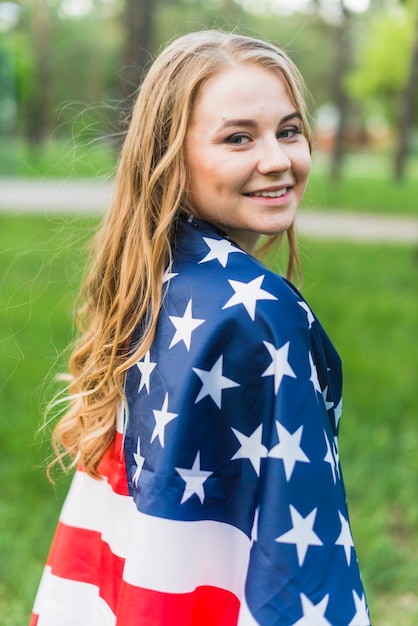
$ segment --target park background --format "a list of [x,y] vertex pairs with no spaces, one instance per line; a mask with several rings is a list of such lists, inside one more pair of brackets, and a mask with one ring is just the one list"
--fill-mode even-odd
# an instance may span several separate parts
[[[415,218],[418,210],[418,5],[417,0],[123,0],[28,0],[17,3],[0,1],[0,205],[2,180],[15,180],[17,189],[25,180],[112,180],[134,93],[147,67],[164,42],[185,32],[214,27],[266,38],[284,47],[298,65],[312,93],[312,119],[315,130],[314,168],[302,209]],[[345,368],[345,396],[340,445],[353,530],[374,626],[416,626],[418,622],[418,429],[416,391],[418,242],[349,242],[341,231],[333,240],[301,237],[305,295],[339,349]],[[0,626],[27,625],[33,600],[70,477],[57,473],[54,487],[47,480],[44,469],[51,454],[49,439],[50,426],[40,429],[46,404],[60,387],[54,375],[65,370],[68,343],[75,337],[74,305],[87,257],[88,241],[100,219],[88,211],[60,214],[46,210],[38,215],[13,211],[2,205],[0,228]],[[281,272],[281,255],[270,261]]]

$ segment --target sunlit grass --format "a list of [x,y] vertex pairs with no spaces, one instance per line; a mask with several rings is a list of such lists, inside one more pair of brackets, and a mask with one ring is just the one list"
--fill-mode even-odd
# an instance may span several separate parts
[[[416,555],[418,551],[418,505],[416,494],[418,431],[416,404],[416,277],[417,255],[413,247],[302,241],[305,277],[304,294],[324,325],[342,356],[345,370],[345,395],[340,444],[355,541],[375,626],[415,626],[418,622],[418,602],[416,586]],[[73,305],[84,262],[83,245],[96,222],[92,220],[0,215],[0,282],[1,296],[0,319],[0,438],[2,445],[0,472],[2,479],[0,551],[0,626],[22,626],[27,623],[35,593],[68,483],[68,477],[59,480],[54,489],[45,478],[45,460],[50,453],[47,434],[36,436],[43,407],[56,389],[52,374],[63,370],[65,363],[62,353],[73,334]]]
[[73,324],[72,311],[75,289],[80,277],[79,242],[83,237],[88,223],[73,222],[67,227],[65,220],[49,221],[42,218],[30,217],[10,218],[0,215],[0,289],[1,293],[0,318],[0,437],[3,452],[0,456],[0,474],[2,482],[2,496],[0,500],[1,534],[0,539],[0,624],[7,626],[21,626],[27,623],[35,589],[57,519],[58,512],[65,490],[65,481],[60,481],[56,495],[46,479],[44,469],[49,448],[36,433],[40,425],[43,406],[53,393],[52,372],[62,370],[60,356],[71,336]]
[[17,142],[13,145],[0,147],[0,176],[10,176],[28,178],[51,179],[106,178],[114,176],[117,158],[117,151],[114,143],[101,139],[93,141],[77,141],[72,138],[65,140],[51,140],[41,147],[31,146],[23,142]]
[[[416,592],[416,561],[410,556],[418,550],[418,503],[416,497],[416,478],[418,471],[418,427],[416,401],[416,338],[418,334],[416,275],[418,261],[416,250],[411,247],[366,246],[351,244],[309,242],[306,252],[306,297],[319,314],[343,358],[345,377],[344,407],[341,440],[341,455],[346,471],[346,479],[355,537],[358,545],[363,574],[374,603],[387,594],[403,596]],[[393,626],[405,622],[393,621]]]
[[312,172],[304,201],[304,205],[309,208],[334,211],[342,209],[352,211],[359,211],[367,213],[382,213],[396,216],[409,215],[418,215],[417,187],[418,181],[418,156],[411,157],[408,163],[405,179],[395,183],[392,171],[393,167],[391,155],[384,153],[357,152],[346,156],[341,179],[337,181],[332,179],[329,173],[330,168],[329,157],[320,154],[314,155]]

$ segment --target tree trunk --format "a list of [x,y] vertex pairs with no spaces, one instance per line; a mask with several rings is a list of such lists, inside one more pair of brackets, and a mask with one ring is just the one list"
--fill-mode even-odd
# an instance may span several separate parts
[[121,73],[121,84],[122,96],[127,103],[131,106],[135,98],[135,95],[144,75],[145,71],[151,60],[151,53],[153,49],[154,33],[154,20],[157,0],[125,0],[124,28],[126,43],[123,59],[123,67]]
[[402,97],[400,112],[398,143],[395,155],[394,172],[395,180],[400,181],[404,178],[406,165],[409,151],[409,135],[413,124],[414,112],[414,107],[418,86],[418,20],[417,18],[415,41],[412,52],[410,71]]
[[45,0],[35,0],[31,2],[30,16],[33,52],[35,61],[36,75],[36,89],[31,100],[28,104],[28,121],[27,132],[29,141],[34,144],[41,145],[48,137],[50,133],[50,113],[51,91],[51,74],[50,61],[51,57],[50,36],[50,18],[48,5]]
[[339,121],[336,131],[331,161],[331,179],[338,180],[341,176],[342,167],[345,151],[345,143],[348,119],[350,110],[350,101],[345,86],[345,80],[350,64],[351,53],[350,34],[350,13],[346,8],[341,0],[341,9],[342,15],[339,27],[336,32],[337,36],[336,57],[335,76],[333,89],[334,93],[334,101],[338,109],[339,115]]

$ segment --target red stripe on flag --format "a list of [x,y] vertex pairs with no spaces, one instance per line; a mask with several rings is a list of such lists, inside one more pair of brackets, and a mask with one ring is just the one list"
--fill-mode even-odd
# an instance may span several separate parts
[[123,443],[123,435],[117,432],[116,431],[114,443],[107,451],[101,461],[98,468],[99,473],[106,477],[109,484],[112,488],[114,492],[120,495],[129,495]]
[[51,566],[53,575],[63,578],[92,584],[98,587],[100,595],[115,614],[117,607],[125,559],[114,555],[111,551],[108,544],[102,540],[100,533],[94,531],[71,527],[59,522],[48,560],[47,564]]
[[191,593],[179,594],[164,593],[131,586],[123,581],[117,616],[116,626],[138,626],[138,624],[144,624],[156,626],[237,626],[240,603],[236,596],[230,592],[218,588],[205,586],[199,587]]
[[[116,431],[114,441],[110,447],[105,453],[98,467],[98,471],[100,475],[107,479],[108,484],[109,484],[114,492],[120,495],[129,495],[123,444],[123,435]],[[86,472],[81,462],[77,468],[80,471]]]
[[39,617],[40,616],[33,613],[30,620],[29,626],[37,626]]

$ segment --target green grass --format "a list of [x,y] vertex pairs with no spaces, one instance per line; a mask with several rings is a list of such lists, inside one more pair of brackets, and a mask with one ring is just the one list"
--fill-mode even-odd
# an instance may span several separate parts
[[27,624],[36,586],[56,522],[58,513],[68,482],[67,478],[60,480],[54,490],[46,480],[44,471],[45,461],[50,452],[41,435],[36,435],[41,419],[42,407],[53,395],[52,372],[60,371],[64,365],[60,356],[71,336],[73,327],[72,312],[74,296],[80,276],[80,247],[78,241],[83,239],[88,226],[85,221],[50,220],[34,217],[6,217],[0,214],[0,432],[2,453],[0,457],[0,473],[2,484],[2,496],[0,500],[0,625],[5,626],[22,626]]
[[304,201],[304,206],[311,209],[335,211],[343,210],[382,214],[397,216],[418,215],[417,188],[417,180],[410,179],[398,185],[390,179],[376,179],[372,177],[360,176],[352,177],[348,176],[337,182],[332,182],[325,176],[318,175],[314,173],[311,177]]
[[[310,241],[302,241],[305,277],[304,294],[323,323],[342,356],[345,368],[345,398],[340,445],[355,541],[375,626],[415,626],[418,622],[418,597],[416,585],[418,542],[418,501],[416,495],[418,424],[416,417],[416,281],[417,251],[410,246],[388,246]],[[52,373],[63,370],[64,360],[61,355],[73,333],[72,307],[82,271],[83,254],[80,250],[95,222],[83,219],[4,216],[0,214],[0,334],[0,421],[2,496],[0,500],[0,626],[23,626],[27,623],[36,589],[68,483],[68,477],[60,478],[55,488],[48,484],[44,471],[45,460],[50,453],[48,442],[36,433],[41,419],[42,406],[53,395]]]
[[0,176],[13,176],[25,178],[67,179],[72,178],[97,178],[113,176],[116,167],[117,153],[114,144],[103,139],[94,141],[77,141],[73,139],[65,140],[51,140],[41,148],[21,142],[17,142],[1,146],[0,151]]
[[418,261],[417,250],[411,247],[366,246],[350,244],[309,242],[305,248],[305,295],[335,342],[343,358],[345,379],[344,390],[344,406],[340,444],[354,533],[363,575],[377,626],[411,626],[418,623],[417,567],[415,555],[418,549],[418,502],[416,496],[416,478],[418,474],[418,427],[416,397],[417,366],[416,359],[418,330],[416,276]]
[[391,170],[392,164],[389,155],[365,153],[347,154],[341,180],[337,181],[331,179],[329,172],[329,161],[319,154],[314,156],[312,173],[304,200],[304,206],[309,208],[332,211],[341,209],[369,213],[379,213],[398,216],[405,215],[418,215],[417,187],[418,175],[418,160],[416,156],[410,158],[405,179],[398,183],[394,181]]

